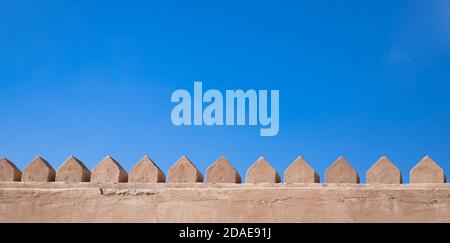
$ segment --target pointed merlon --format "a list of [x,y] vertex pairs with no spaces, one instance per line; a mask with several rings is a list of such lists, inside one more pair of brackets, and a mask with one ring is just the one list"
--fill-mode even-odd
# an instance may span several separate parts
[[69,158],[65,160],[56,173],[56,177],[55,181],[58,182],[88,182],[90,181],[91,173],[89,169],[79,160],[75,157],[74,156],[70,156]]
[[313,168],[300,156],[296,160],[291,163],[284,173],[284,183],[318,183],[320,182],[320,178],[319,176]]
[[27,165],[23,171],[21,180],[24,182],[53,182],[55,179],[55,171],[49,163],[44,159],[39,156],[37,156]]
[[419,163],[415,165],[413,169],[410,172],[410,183],[444,183],[446,182],[446,178],[444,172],[429,156],[425,156]]
[[359,176],[357,172],[345,158],[341,156],[330,166],[328,168],[325,173],[325,183],[351,183],[356,184],[360,182],[360,180]]
[[164,182],[165,180],[165,176],[163,172],[161,170],[148,156],[144,156],[131,170],[129,174],[129,177],[128,182],[131,183],[157,183]]
[[203,180],[203,176],[202,174],[195,166],[186,156],[182,156],[176,163],[169,168],[168,174],[168,178],[167,182],[172,183],[185,183],[202,182]]
[[100,183],[116,183],[127,182],[128,178],[128,176],[127,172],[123,169],[121,165],[111,157],[107,156],[99,163],[95,166],[92,172],[91,178],[91,182]]
[[400,184],[402,183],[402,179],[400,171],[387,157],[383,156],[368,170],[366,174],[366,178],[367,184]]
[[207,169],[206,174],[206,183],[241,183],[241,177],[237,171],[225,157],[222,156],[217,160]]
[[266,161],[264,157],[260,157],[247,171],[246,178],[246,183],[280,183],[280,177],[276,170]]
[[0,181],[20,181],[21,179],[22,172],[10,161],[6,158],[2,157],[0,159]]

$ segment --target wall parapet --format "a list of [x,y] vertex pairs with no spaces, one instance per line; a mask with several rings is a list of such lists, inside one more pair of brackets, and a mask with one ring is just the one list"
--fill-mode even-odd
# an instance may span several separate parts
[[[56,172],[47,161],[38,155],[25,168],[22,173],[8,158],[0,157],[0,181],[45,182],[82,182],[115,183],[139,182],[144,183],[189,183],[193,182],[216,183],[241,183],[241,176],[228,160],[223,155],[206,170],[205,180],[200,170],[186,156],[182,156],[169,170],[167,178],[159,168],[148,156],[144,156],[133,168],[129,175],[118,162],[108,155],[95,166],[92,172],[76,157],[70,156]],[[403,180],[399,170],[387,157],[383,156],[366,172],[367,184],[402,184]],[[410,170],[410,183],[446,183],[446,177],[444,171],[429,156],[425,156]],[[347,160],[341,156],[325,170],[325,183],[341,183],[360,184],[359,174]],[[298,156],[284,172],[284,183],[320,183],[320,177],[304,158]],[[260,157],[247,171],[245,183],[281,183],[281,179],[278,173],[264,157]]]
[[267,160],[261,157],[247,170],[245,182],[226,157],[221,157],[207,168],[205,178],[195,164],[183,155],[169,170],[167,178],[155,163],[147,156],[140,160],[128,174],[117,161],[108,156],[95,166],[92,172],[78,159],[71,156],[55,171],[45,159],[37,156],[22,172],[6,158],[0,158],[0,222],[450,222],[450,184],[446,183],[444,171],[427,155],[410,170],[410,184],[404,184],[399,170],[388,158],[382,157],[366,172],[367,184],[360,184],[358,173],[345,158],[340,157],[326,170],[324,183],[320,183],[318,173],[300,156],[284,171],[284,183],[280,182],[280,176]]

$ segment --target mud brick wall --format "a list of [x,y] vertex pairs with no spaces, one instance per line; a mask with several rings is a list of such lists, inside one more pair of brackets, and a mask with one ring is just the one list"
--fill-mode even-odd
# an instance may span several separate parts
[[55,171],[45,159],[37,156],[22,172],[6,158],[0,158],[0,222],[450,222],[450,185],[446,183],[444,171],[427,155],[410,170],[410,184],[402,184],[402,176],[397,167],[386,157],[380,158],[366,173],[367,184],[361,184],[358,173],[345,158],[339,157],[325,172],[324,183],[320,183],[318,173],[301,157],[297,158],[284,172],[283,184],[277,171],[262,156],[246,171],[245,182],[225,157],[221,157],[207,169],[205,177],[187,157],[183,156],[170,168],[166,176],[150,158],[145,156],[127,173],[118,162],[108,156],[96,165],[91,172],[78,158],[71,156]]

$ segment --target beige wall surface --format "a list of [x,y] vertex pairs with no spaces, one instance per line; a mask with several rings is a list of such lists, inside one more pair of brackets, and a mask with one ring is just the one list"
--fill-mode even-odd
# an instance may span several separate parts
[[238,184],[226,183],[220,184],[186,183],[173,184],[167,183],[103,183],[82,182],[78,183],[50,182],[0,182],[0,222],[450,222],[450,184],[399,184],[395,185],[365,184],[320,184],[316,183],[296,184],[273,184],[269,183],[253,184]]

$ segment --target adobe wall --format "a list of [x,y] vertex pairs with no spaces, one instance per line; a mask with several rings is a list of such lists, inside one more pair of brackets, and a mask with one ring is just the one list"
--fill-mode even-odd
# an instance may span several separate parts
[[266,184],[255,185],[241,184],[223,184],[207,185],[199,183],[189,183],[176,185],[164,184],[129,184],[59,183],[5,183],[0,183],[0,222],[450,222],[450,184],[392,185],[355,185],[347,184],[337,185],[315,184],[286,185]]
[[279,175],[262,157],[249,168],[244,181],[225,158],[221,157],[207,169],[205,179],[200,171],[184,156],[169,169],[167,178],[149,158],[145,156],[128,174],[113,158],[107,157],[90,172],[77,158],[69,157],[56,172],[48,162],[37,156],[22,172],[5,158],[0,158],[0,222],[450,222],[450,187],[442,170],[431,158],[425,157],[410,172],[410,184],[402,184],[402,178],[397,168],[385,157],[376,162],[366,174],[367,184],[360,184],[359,175],[344,158],[340,158],[326,170],[324,183],[320,183],[317,173],[302,158],[298,158],[284,171],[283,184]]

